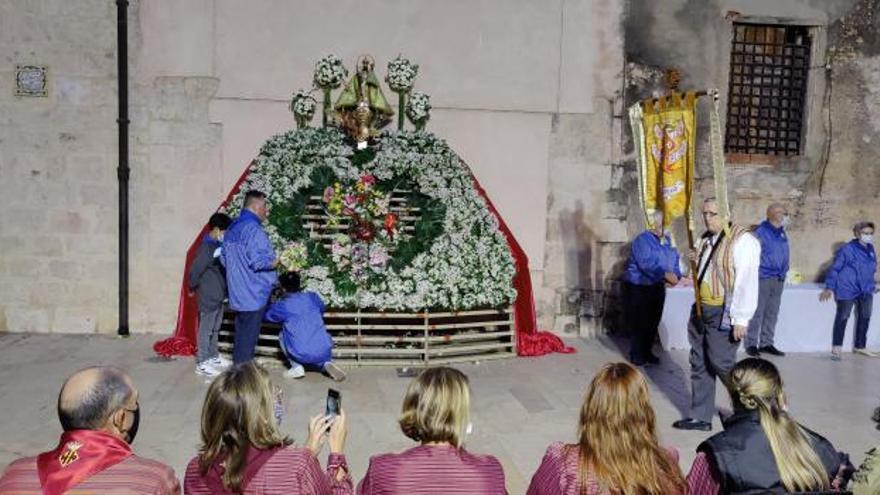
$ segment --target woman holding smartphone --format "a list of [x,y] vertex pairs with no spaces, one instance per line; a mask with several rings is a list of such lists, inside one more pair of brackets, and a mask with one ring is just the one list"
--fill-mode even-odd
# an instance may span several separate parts
[[[342,410],[333,418],[320,414],[311,419],[306,447],[294,447],[290,439],[279,431],[281,408],[277,406],[280,394],[274,392],[266,371],[251,361],[235,365],[217,377],[209,387],[203,406],[201,428],[202,445],[199,454],[188,463],[183,487],[187,494],[277,493],[296,494],[341,495],[353,493],[353,487],[343,450],[347,433],[345,415]],[[330,453],[326,470],[322,470],[316,456],[325,441],[329,444]]]
[[472,454],[463,448],[464,440],[470,429],[469,416],[469,386],[467,376],[451,367],[427,368],[411,382],[405,394],[399,424],[404,434],[421,445],[397,454],[383,454],[372,457],[365,477],[358,486],[358,494],[397,494],[404,495],[439,494],[506,494],[504,473],[500,462],[493,456]]

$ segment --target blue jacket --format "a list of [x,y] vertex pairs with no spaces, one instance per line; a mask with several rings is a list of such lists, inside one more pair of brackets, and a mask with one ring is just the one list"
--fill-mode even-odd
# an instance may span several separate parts
[[874,275],[877,268],[876,255],[873,245],[862,245],[858,239],[853,239],[838,250],[831,267],[826,274],[825,287],[833,291],[836,300],[852,300],[867,295],[873,294],[875,289]]
[[277,257],[258,216],[249,210],[242,210],[241,214],[234,220],[225,234],[221,257],[221,261],[225,267],[229,301],[229,307],[235,311],[257,311],[267,304],[272,289],[277,281],[277,275],[272,264]]
[[293,360],[300,364],[321,366],[332,359],[332,340],[326,329],[323,319],[324,305],[319,295],[312,292],[296,292],[285,296],[270,306],[265,316],[266,321],[283,324],[280,336],[284,349]]
[[754,231],[755,237],[760,241],[761,247],[761,258],[759,272],[760,279],[775,279],[784,281],[789,268],[789,248],[787,236],[782,227],[777,228],[765,219]]
[[635,238],[632,243],[630,256],[628,260],[623,278],[624,281],[637,285],[654,285],[663,282],[665,273],[670,272],[681,278],[679,263],[679,254],[672,244],[668,235],[664,235],[662,241],[652,231],[644,231]]

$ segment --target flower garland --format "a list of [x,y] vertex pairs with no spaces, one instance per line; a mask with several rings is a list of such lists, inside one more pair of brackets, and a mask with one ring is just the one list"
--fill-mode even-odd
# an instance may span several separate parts
[[[350,236],[336,236],[327,254],[313,242],[309,248],[309,266],[301,271],[306,287],[320,294],[329,305],[342,308],[360,307],[384,310],[465,309],[507,306],[515,300],[516,292],[512,285],[515,268],[507,243],[487,205],[474,188],[468,168],[444,141],[427,132],[401,132],[380,137],[375,157],[363,163],[353,164],[352,151],[338,130],[305,128],[275,136],[264,144],[245,183],[232,203],[230,214],[236,214],[248,189],[259,189],[266,193],[272,206],[266,230],[277,249],[290,243],[278,230],[302,222],[293,215],[283,215],[281,206],[301,201],[305,192],[319,185],[318,195],[333,182],[356,183],[367,173],[378,182],[405,180],[445,210],[440,221],[442,229],[424,250],[414,255],[406,266],[394,268],[390,262],[395,257],[382,242],[356,248]],[[325,185],[312,182],[322,178],[325,171],[333,175]]]

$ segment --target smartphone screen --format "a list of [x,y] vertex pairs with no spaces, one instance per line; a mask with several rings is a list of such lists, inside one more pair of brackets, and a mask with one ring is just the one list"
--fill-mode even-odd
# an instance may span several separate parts
[[325,415],[334,417],[339,414],[341,406],[341,397],[340,392],[331,388],[328,391],[326,403]]

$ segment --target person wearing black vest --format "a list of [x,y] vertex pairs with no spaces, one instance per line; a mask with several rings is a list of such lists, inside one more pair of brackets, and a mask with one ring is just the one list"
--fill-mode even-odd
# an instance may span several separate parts
[[709,494],[739,494],[816,492],[844,488],[851,466],[846,455],[838,452],[830,442],[820,435],[798,424],[787,412],[781,377],[775,365],[761,358],[747,358],[736,364],[730,373],[728,387],[735,413],[724,421],[724,431],[712,436],[698,446],[698,454],[688,476],[690,493]]

